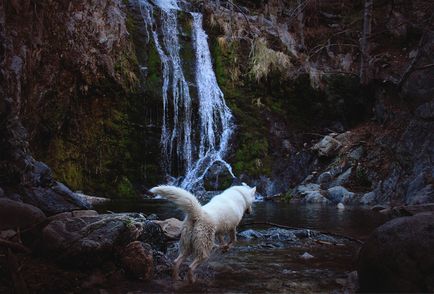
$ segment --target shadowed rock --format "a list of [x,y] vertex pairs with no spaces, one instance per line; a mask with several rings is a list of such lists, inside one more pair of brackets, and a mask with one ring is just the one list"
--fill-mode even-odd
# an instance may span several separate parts
[[165,237],[161,229],[158,225],[146,220],[145,218],[138,214],[112,214],[87,217],[73,217],[53,221],[44,228],[43,232],[41,248],[46,254],[55,256],[57,261],[68,265],[77,266],[94,266],[100,264],[105,260],[113,258],[116,248],[122,247],[131,242],[136,240],[143,241],[150,244],[154,249],[164,251],[165,249]]
[[0,199],[0,230],[8,229],[25,228],[32,226],[41,222],[45,220],[46,218],[45,214],[38,208],[34,206],[27,204],[7,199]]
[[434,215],[431,213],[424,213],[409,217],[404,217],[395,219],[388,222],[376,229],[369,238],[360,251],[357,268],[360,281],[360,292],[434,292],[434,257],[433,253],[434,243]]

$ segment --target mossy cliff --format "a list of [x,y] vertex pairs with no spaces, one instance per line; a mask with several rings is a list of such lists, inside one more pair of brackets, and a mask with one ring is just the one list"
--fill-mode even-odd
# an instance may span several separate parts
[[[235,115],[238,128],[233,143],[233,150],[229,159],[237,175],[261,186],[259,191],[267,194],[283,192],[296,185],[313,171],[320,170],[324,160],[317,158],[311,148],[322,136],[332,132],[341,132],[367,122],[376,115],[372,110],[385,95],[395,101],[387,107],[401,108],[404,112],[415,108],[402,109],[402,99],[419,104],[427,101],[426,90],[409,89],[410,82],[406,82],[400,93],[397,76],[402,78],[405,71],[403,64],[411,64],[412,58],[407,52],[417,52],[422,33],[421,29],[429,24],[419,16],[429,17],[424,10],[431,5],[426,1],[418,1],[411,4],[400,4],[376,3],[373,8],[375,21],[370,45],[371,63],[365,73],[369,80],[363,83],[360,79],[360,37],[363,26],[363,1],[343,1],[339,4],[325,1],[311,2],[269,0],[260,2],[238,1],[234,4],[227,2],[218,5],[209,3],[204,5],[206,29],[209,33],[216,74],[228,104]],[[412,20],[413,25],[397,25],[400,19]],[[425,65],[430,59],[427,49],[421,49],[425,57]],[[380,21],[383,15],[390,16],[386,21]],[[405,43],[408,48],[398,47]],[[264,176],[271,178],[264,182]],[[426,81],[423,88],[428,89]],[[430,43],[425,42],[424,48]]]
[[[159,163],[159,128],[154,125],[159,113],[160,101],[149,99],[151,91],[145,91],[136,49],[146,51],[146,45],[138,30],[139,24],[133,10],[120,0],[109,0],[101,2],[76,1],[68,5],[46,1],[34,5],[27,2],[6,7],[5,36],[8,45],[6,67],[11,69],[6,91],[13,94],[13,111],[17,113],[29,133],[30,148],[35,158],[45,162],[52,168],[55,178],[65,183],[72,189],[98,195],[116,197],[131,197],[141,190],[141,184],[155,184],[162,175]],[[158,65],[151,72],[158,73]],[[156,86],[151,86],[152,91],[158,91]]]

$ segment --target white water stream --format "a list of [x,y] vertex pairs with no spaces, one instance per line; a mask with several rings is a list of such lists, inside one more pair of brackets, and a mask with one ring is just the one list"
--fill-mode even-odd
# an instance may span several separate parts
[[[163,111],[161,142],[162,154],[164,159],[163,166],[167,175],[174,175],[173,167],[177,166],[181,171],[182,176],[179,186],[191,190],[200,187],[208,170],[217,162],[223,165],[233,177],[232,167],[224,160],[234,127],[232,115],[224,100],[224,96],[218,85],[212,66],[211,56],[208,44],[208,37],[202,26],[202,14],[191,12],[192,21],[192,39],[195,56],[195,81],[187,81],[184,74],[185,68],[180,54],[181,46],[179,36],[182,30],[178,25],[178,14],[181,5],[176,0],[160,0],[151,2],[147,0],[139,0],[142,17],[160,58],[162,66],[162,89]],[[193,111],[193,99],[197,99],[198,109]],[[195,88],[196,95],[191,95],[192,89],[188,86],[193,83]],[[198,125],[193,122],[198,121]]]

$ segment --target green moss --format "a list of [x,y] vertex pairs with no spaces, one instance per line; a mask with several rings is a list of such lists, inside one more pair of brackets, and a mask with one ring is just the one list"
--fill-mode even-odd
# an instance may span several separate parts
[[122,177],[117,183],[116,187],[116,191],[119,197],[122,198],[130,198],[135,196],[136,194],[135,190],[132,184],[128,178],[126,177]]
[[285,202],[290,202],[292,200],[293,196],[291,192],[292,191],[288,191],[283,195],[282,200]]
[[268,154],[269,152],[268,147],[269,149],[268,140],[265,138],[260,136],[260,134],[248,133],[240,136],[241,141],[237,150],[235,154],[235,159],[233,164],[235,172],[239,174],[246,173],[251,176],[270,175],[271,171],[271,162]]

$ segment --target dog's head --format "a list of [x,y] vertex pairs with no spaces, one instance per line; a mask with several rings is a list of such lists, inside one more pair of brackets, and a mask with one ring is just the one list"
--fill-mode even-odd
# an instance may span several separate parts
[[246,202],[246,214],[251,214],[252,212],[252,206],[255,199],[256,189],[256,187],[250,188],[247,184],[243,183],[243,187],[245,191],[243,194]]

